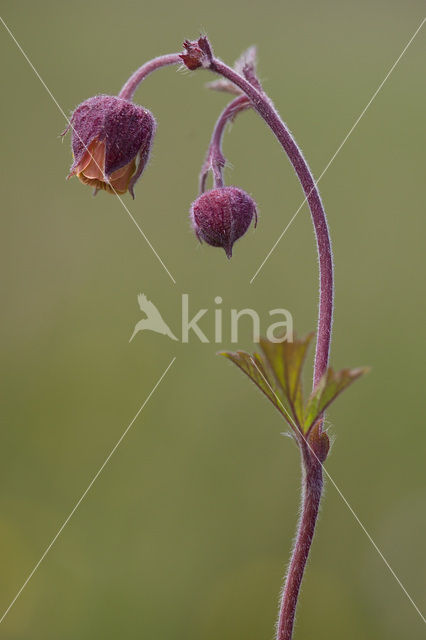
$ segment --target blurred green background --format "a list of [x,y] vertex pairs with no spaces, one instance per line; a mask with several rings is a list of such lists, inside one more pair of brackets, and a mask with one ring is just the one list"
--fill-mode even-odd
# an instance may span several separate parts
[[[189,292],[191,309],[210,308],[201,326],[212,336],[214,296],[221,295],[224,309],[254,307],[265,321],[269,308],[289,308],[299,335],[315,327],[317,288],[315,245],[309,214],[305,206],[252,286],[248,282],[302,200],[300,187],[277,142],[254,113],[244,113],[226,138],[227,180],[251,192],[260,206],[259,226],[236,245],[231,263],[221,251],[198,245],[188,225],[188,206],[196,195],[197,177],[215,119],[228,98],[204,90],[207,73],[177,73],[173,67],[156,73],[139,89],[136,100],[153,111],[159,122],[152,160],[136,190],[136,200],[125,197],[126,204],[178,282],[173,284],[117,200],[102,192],[95,200],[78,180],[64,181],[71,161],[68,139],[61,145],[64,118],[6,31],[2,29],[1,173],[3,186],[1,227],[2,371],[0,549],[0,610],[4,611],[174,355],[176,362],[0,627],[0,638],[34,640],[112,638],[266,640],[272,637],[280,587],[297,519],[300,473],[298,456],[276,411],[231,364],[215,356],[218,346],[193,339],[186,345],[152,333],[139,334],[131,344],[127,342],[140,314],[135,296],[142,291],[155,302],[176,333],[180,328],[180,294]],[[337,367],[371,364],[372,372],[338,401],[327,416],[336,441],[326,467],[418,605],[425,606],[424,551],[426,533],[424,467],[424,274],[424,79],[425,33],[423,28],[320,183],[332,233],[336,270],[336,307],[332,363]],[[258,44],[261,78],[318,176],[420,23],[421,2],[242,2],[19,2],[3,1],[2,15],[66,114],[91,94],[117,92],[130,73],[148,58],[179,49],[181,41],[206,29],[219,56],[231,63],[249,44]],[[301,599],[295,637],[333,640],[423,638],[424,624],[330,482]],[[248,321],[240,334],[240,348],[252,349]],[[228,330],[222,347],[232,347]]]

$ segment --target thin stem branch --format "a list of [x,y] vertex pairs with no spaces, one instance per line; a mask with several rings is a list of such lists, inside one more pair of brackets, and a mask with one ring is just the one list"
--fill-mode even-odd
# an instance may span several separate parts
[[226,161],[222,151],[222,140],[226,125],[235,118],[237,114],[251,106],[251,102],[246,95],[241,95],[230,102],[221,113],[215,125],[206,158],[200,173],[199,186],[200,194],[204,192],[208,173],[211,170],[213,174],[215,187],[219,187],[223,186],[223,169]]
[[149,61],[143,65],[136,71],[132,75],[123,86],[118,96],[119,97],[131,101],[138,86],[144,79],[146,77],[153,72],[165,66],[180,64],[183,62],[177,53],[160,56]]

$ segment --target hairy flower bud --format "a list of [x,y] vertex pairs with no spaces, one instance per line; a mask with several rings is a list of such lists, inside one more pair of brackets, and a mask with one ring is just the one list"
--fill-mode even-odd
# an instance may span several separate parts
[[212,62],[213,56],[211,47],[207,37],[202,36],[196,41],[185,40],[183,44],[185,52],[179,55],[180,57],[188,69],[193,70],[201,67],[208,68]]
[[254,218],[256,227],[257,223],[257,214],[256,205],[252,198],[245,191],[233,186],[211,189],[198,197],[192,205],[190,214],[193,228],[199,240],[216,247],[222,247],[225,251],[228,258],[232,257],[232,248],[235,241],[245,234]]
[[65,130],[64,135],[70,127],[72,131],[72,148],[74,159],[68,178],[75,175],[84,183],[95,187],[95,192],[102,189],[112,193],[123,194],[128,190],[134,198],[133,187],[141,175],[147,162],[156,126],[155,119],[149,111],[131,102],[114,96],[99,95],[82,102],[72,114],[69,127]]

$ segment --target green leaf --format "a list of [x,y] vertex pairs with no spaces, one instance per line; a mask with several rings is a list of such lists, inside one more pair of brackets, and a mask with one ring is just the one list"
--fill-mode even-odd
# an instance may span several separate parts
[[369,368],[344,369],[338,372],[334,372],[332,368],[329,368],[313,391],[306,405],[304,429],[306,433],[325,410],[336,398],[339,394],[357,379],[367,372]]
[[292,420],[288,405],[286,399],[277,387],[275,380],[268,368],[267,364],[259,353],[255,353],[252,355],[242,351],[236,352],[223,352],[219,354],[226,357],[236,364],[257,386],[261,390],[277,409],[295,431],[297,430]]
[[261,348],[278,384],[282,390],[284,395],[288,402],[294,419],[299,426],[303,425],[303,401],[302,380],[301,375],[307,352],[314,334],[312,333],[301,339],[296,339],[292,342],[285,341],[277,343],[264,339],[260,340]]
[[306,404],[304,403],[302,387],[302,372],[308,350],[314,334],[310,334],[302,339],[296,339],[291,343],[286,341],[279,343],[262,338],[260,342],[262,353],[227,352],[221,354],[232,361],[249,377],[272,403],[286,420],[298,437],[306,433],[310,445],[320,460],[326,459],[330,445],[328,435],[322,431],[322,417],[324,412],[337,396],[355,380],[368,371],[368,368],[346,369],[336,372],[329,368],[311,394]]

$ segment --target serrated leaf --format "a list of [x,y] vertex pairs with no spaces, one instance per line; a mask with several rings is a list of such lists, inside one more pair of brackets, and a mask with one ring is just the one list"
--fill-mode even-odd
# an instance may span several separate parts
[[368,371],[368,368],[346,369],[336,372],[330,367],[327,372],[322,377],[318,384],[312,393],[307,403],[305,413],[305,421],[304,428],[306,433],[309,430],[319,417],[325,410],[337,397],[346,388],[362,375]]
[[308,350],[314,334],[312,333],[301,339],[296,339],[292,342],[285,341],[277,343],[264,339],[259,340],[263,352],[276,380],[289,404],[293,417],[300,428],[303,424],[304,418],[302,383],[302,379],[301,375],[306,356]]
[[343,390],[362,375],[367,372],[369,368],[346,369],[336,372],[331,368],[327,370],[305,404],[303,399],[302,384],[302,372],[308,350],[314,334],[310,334],[302,339],[296,339],[292,342],[273,342],[266,339],[260,339],[261,354],[255,353],[253,356],[243,351],[221,353],[231,360],[250,378],[279,411],[299,438],[306,435],[310,445],[321,462],[327,457],[330,444],[329,436],[322,430],[323,416],[324,412]]
[[252,355],[242,351],[236,352],[223,352],[219,354],[226,357],[236,364],[257,386],[266,396],[278,410],[295,432],[296,428],[291,418],[288,405],[285,398],[276,385],[274,378],[268,370],[267,365],[261,355],[256,353]]

